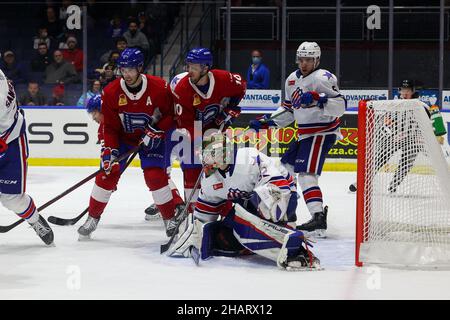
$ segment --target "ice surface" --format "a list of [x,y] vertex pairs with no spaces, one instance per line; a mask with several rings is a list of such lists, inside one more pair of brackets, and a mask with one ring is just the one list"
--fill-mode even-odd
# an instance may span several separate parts
[[[75,226],[64,227],[53,226],[55,234],[55,247],[46,247],[30,228],[25,223],[5,234],[0,234],[0,299],[231,299],[450,299],[450,271],[441,270],[425,271],[379,268],[372,267],[354,268],[355,195],[347,193],[349,184],[355,181],[355,173],[324,172],[320,180],[325,202],[329,205],[328,238],[316,242],[314,250],[326,270],[318,272],[287,272],[278,270],[273,263],[260,257],[232,258],[216,257],[207,261],[201,261],[198,268],[191,259],[165,257],[159,254],[159,245],[166,241],[162,221],[144,221],[144,209],[153,202],[144,182],[141,169],[129,167],[120,182],[118,191],[114,193],[97,230],[90,241],[79,242],[76,230],[84,218]],[[29,167],[27,190],[39,206],[97,169],[96,168],[40,167]],[[67,218],[75,217],[87,207],[92,181],[43,211],[44,216],[54,215]],[[0,225],[8,225],[18,218],[4,208],[0,208]],[[310,219],[302,199],[300,198],[299,223]],[[182,187],[180,170],[174,169],[172,175],[177,185]]]

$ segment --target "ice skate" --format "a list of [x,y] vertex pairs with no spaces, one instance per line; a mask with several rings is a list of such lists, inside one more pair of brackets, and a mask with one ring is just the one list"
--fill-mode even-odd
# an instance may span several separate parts
[[87,219],[85,222],[78,230],[79,236],[79,240],[83,240],[90,239],[92,232],[96,230],[100,218],[94,218],[90,216],[89,215]]
[[314,213],[313,217],[307,222],[297,227],[296,229],[299,230],[310,233],[310,235],[312,235],[319,238],[325,238],[326,236],[327,222],[327,216],[328,206],[325,206],[323,212]]
[[157,220],[161,218],[160,212],[156,204],[152,204],[146,209],[145,210],[145,220],[148,221]]
[[52,244],[54,239],[54,235],[52,230],[45,219],[40,215],[39,216],[39,220],[34,223],[30,223],[30,226],[34,229],[36,233],[46,245],[50,245]]
[[163,220],[166,230],[166,234],[168,237],[172,237],[172,235],[178,230],[176,230],[180,220],[184,218],[182,214],[185,208],[185,204],[181,204],[177,206],[175,210],[175,214],[173,218],[167,220]]
[[289,257],[282,263],[278,265],[288,271],[315,271],[322,270],[320,263],[320,261],[312,252],[308,251],[302,247],[300,253],[295,256]]

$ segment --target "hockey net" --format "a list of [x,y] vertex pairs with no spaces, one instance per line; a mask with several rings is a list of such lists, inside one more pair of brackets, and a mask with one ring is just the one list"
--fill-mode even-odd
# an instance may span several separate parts
[[431,122],[425,110],[426,105],[418,100],[404,100],[372,101],[358,109],[358,168],[356,254],[356,265],[360,266],[364,263],[409,266],[429,266],[450,265],[450,174],[440,146],[434,134]]

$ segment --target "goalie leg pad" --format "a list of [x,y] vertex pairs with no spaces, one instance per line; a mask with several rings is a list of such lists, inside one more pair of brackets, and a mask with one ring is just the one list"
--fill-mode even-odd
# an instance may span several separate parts
[[[193,245],[196,248],[201,250],[202,239],[203,233],[203,223],[198,220],[194,218],[192,214],[189,214],[185,221],[180,225],[179,232],[180,234],[178,238],[175,243],[171,246],[167,252],[167,256],[177,256],[190,257],[191,255],[190,249]],[[181,231],[184,230],[184,232]]]
[[245,247],[254,253],[276,262],[279,267],[285,269],[287,264],[287,260],[292,257],[296,257],[306,251],[303,245],[312,247],[309,243],[305,242],[304,234],[300,231],[290,229],[259,218],[245,210],[241,205],[235,204],[235,212],[233,220],[234,230],[234,234],[239,242]]
[[244,246],[237,240],[233,233],[233,229],[228,226],[224,221],[216,221],[214,222],[206,223],[203,227],[203,231],[201,247],[201,259],[205,260],[213,256],[221,256],[234,257],[245,253],[242,251],[245,250]]

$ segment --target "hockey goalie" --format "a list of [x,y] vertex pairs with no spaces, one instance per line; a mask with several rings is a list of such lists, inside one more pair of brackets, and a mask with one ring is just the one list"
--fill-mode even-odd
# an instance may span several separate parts
[[202,187],[193,214],[189,215],[184,224],[180,228],[180,235],[168,252],[169,256],[182,256],[205,260],[214,256],[234,256],[253,253],[274,261],[279,268],[287,270],[320,270],[320,262],[309,249],[310,244],[301,231],[295,229],[297,198],[295,181],[285,168],[277,165],[275,161],[254,148],[241,148],[233,150],[231,142],[218,132],[207,138],[202,154],[203,170],[201,183]]

